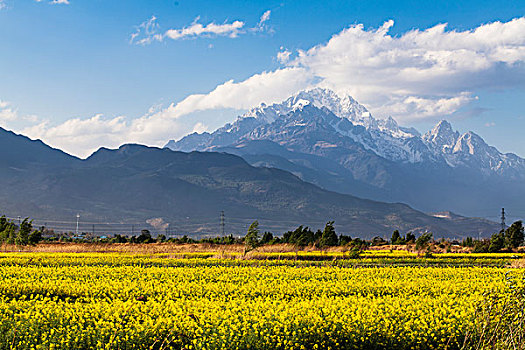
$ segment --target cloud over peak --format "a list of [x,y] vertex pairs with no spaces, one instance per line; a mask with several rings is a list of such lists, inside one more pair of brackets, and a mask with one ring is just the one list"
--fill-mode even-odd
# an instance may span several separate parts
[[472,93],[474,89],[490,87],[495,85],[506,86],[512,82],[506,80],[511,74],[499,74],[503,72],[522,71],[525,58],[525,18],[518,18],[505,23],[497,22],[482,25],[472,30],[463,31],[447,30],[447,24],[440,24],[424,30],[415,29],[398,36],[389,35],[389,30],[394,25],[393,21],[387,21],[380,28],[367,30],[360,24],[351,26],[334,36],[327,42],[299,52],[296,59],[288,63],[289,66],[301,67],[309,71],[326,85],[338,91],[348,92],[382,116],[392,115],[405,120],[434,117],[453,113],[473,100]]
[[[393,116],[403,122],[425,119],[449,118],[454,113],[466,115],[470,104],[477,99],[476,91],[489,88],[525,88],[525,18],[517,18],[510,21],[483,24],[474,29],[465,31],[449,30],[445,23],[425,29],[415,29],[396,36],[389,34],[394,22],[388,21],[378,28],[367,29],[361,24],[352,25],[331,37],[328,41],[293,53],[281,47],[277,57],[282,66],[274,70],[257,73],[242,81],[229,80],[218,85],[208,93],[193,94],[160,110],[154,110],[139,118],[129,119],[122,116],[106,119],[98,115],[87,119],[72,119],[58,126],[44,122],[23,131],[32,137],[41,138],[51,144],[76,154],[85,155],[100,146],[115,147],[126,142],[136,142],[161,146],[169,139],[178,138],[192,131],[200,132],[208,129],[206,120],[191,120],[191,114],[199,111],[229,109],[244,110],[263,102],[270,103],[281,101],[300,90],[319,86],[331,88],[337,92],[349,94],[365,105],[377,117]],[[133,43],[146,44],[154,40],[194,38],[207,35],[235,36],[248,31],[242,21],[219,24],[209,23],[205,25],[195,21],[189,26],[159,34],[156,18],[152,18],[139,26],[137,34],[131,38]],[[13,108],[0,104],[0,118],[8,119]],[[262,14],[258,25],[266,23],[270,15]]]

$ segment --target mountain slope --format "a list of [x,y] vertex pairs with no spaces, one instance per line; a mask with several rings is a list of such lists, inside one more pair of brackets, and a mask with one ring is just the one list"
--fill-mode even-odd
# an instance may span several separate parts
[[[228,232],[243,233],[250,222],[259,218],[263,228],[279,234],[300,224],[316,228],[322,226],[327,220],[335,220],[339,232],[364,237],[389,234],[395,229],[420,232],[430,230],[441,236],[461,236],[481,232],[488,235],[498,228],[494,223],[474,219],[468,230],[449,219],[430,216],[415,210],[406,205],[383,203],[331,192],[305,182],[284,170],[254,167],[241,158],[231,154],[211,152],[198,152],[186,153],[137,145],[125,145],[116,150],[101,149],[85,160],[65,157],[67,164],[61,167],[47,166],[27,172],[25,176],[0,180],[0,208],[8,214],[69,221],[79,213],[84,221],[105,222],[144,222],[152,218],[162,218],[177,234],[194,233],[217,234],[217,219],[221,209],[226,212]],[[44,144],[38,143],[41,153],[55,152]],[[4,148],[0,151],[0,156],[5,156],[9,151]],[[0,170],[4,173],[6,166],[2,165]]]
[[[176,142],[172,140],[165,146],[173,150],[186,151],[228,151],[246,158],[251,164],[271,166],[292,171],[305,180],[310,181],[327,189],[383,201],[403,202],[425,211],[437,211],[450,210],[473,216],[496,216],[503,206],[513,213],[522,213],[521,199],[525,194],[525,160],[513,154],[503,154],[485,143],[482,138],[472,132],[461,134],[453,130],[449,122],[443,121],[423,136],[415,130],[399,126],[394,119],[376,120],[366,109],[349,96],[341,97],[329,90],[316,89],[301,92],[280,103],[268,106],[264,104],[239,117],[234,123],[228,124],[212,133],[191,134]],[[286,154],[274,147],[257,151],[250,144],[256,141],[272,142],[286,149]],[[327,160],[347,171],[336,171],[327,176],[324,168]],[[305,154],[317,156],[319,161],[304,162]]]
[[18,135],[10,131],[8,131],[0,127],[0,149],[2,149],[2,156],[0,159],[0,165],[5,168],[26,169],[35,167],[50,166],[59,166],[77,161],[76,157],[71,156],[60,150],[49,147],[39,140],[34,141],[22,135]]

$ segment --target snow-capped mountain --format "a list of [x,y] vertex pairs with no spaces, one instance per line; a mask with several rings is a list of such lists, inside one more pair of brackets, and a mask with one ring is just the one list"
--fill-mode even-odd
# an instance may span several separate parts
[[444,120],[438,123],[433,129],[425,134],[422,138],[427,145],[436,155],[444,158],[450,167],[457,167],[464,166],[477,169],[487,175],[494,173],[517,179],[523,179],[525,174],[525,159],[521,158],[514,154],[509,153],[505,154],[501,153],[494,147],[489,145],[478,135],[471,131],[461,134],[453,130],[451,124]]
[[[350,96],[341,97],[331,90],[317,88],[309,91],[302,91],[280,103],[270,105],[262,104],[241,116],[233,123],[227,125],[213,133],[195,134],[190,135],[177,142],[170,141],[166,147],[176,150],[208,150],[218,146],[226,146],[242,139],[271,139],[272,135],[261,135],[259,128],[275,123],[292,113],[294,117],[300,116],[305,106],[315,107],[313,114],[320,116],[337,134],[347,137],[383,158],[397,162],[421,163],[425,161],[446,162],[450,167],[463,166],[479,166],[483,172],[493,171],[499,173],[508,173],[514,176],[522,176],[525,169],[525,160],[513,154],[502,154],[495,148],[490,146],[479,136],[471,131],[462,135],[452,129],[451,124],[444,120],[440,122],[430,131],[422,136],[415,129],[402,127],[391,117],[385,120],[375,119],[367,109]],[[306,125],[308,120],[301,122],[294,121],[294,126],[301,127]]]
[[[463,202],[478,204],[486,191],[479,186],[509,186],[509,181],[525,182],[525,160],[513,154],[503,154],[472,132],[461,134],[453,129],[448,121],[441,121],[431,130],[423,135],[414,129],[400,126],[393,118],[377,119],[363,106],[350,96],[341,96],[330,90],[317,88],[312,90],[302,91],[279,103],[269,105],[261,104],[213,133],[191,134],[178,141],[170,141],[165,147],[180,151],[209,151],[220,150],[244,156],[253,164],[278,167],[291,171],[304,179],[321,185],[327,176],[307,155],[319,156],[334,163],[332,168],[343,167],[344,171],[337,170],[337,182],[325,185],[328,189],[355,194],[381,200],[403,201],[424,210],[454,210],[473,215]],[[458,189],[466,199],[460,200],[432,199],[427,196],[443,197],[447,193],[457,193]],[[282,147],[268,147],[254,141],[272,142]],[[312,175],[310,169],[315,169],[317,176]],[[287,159],[277,161],[276,156]]]

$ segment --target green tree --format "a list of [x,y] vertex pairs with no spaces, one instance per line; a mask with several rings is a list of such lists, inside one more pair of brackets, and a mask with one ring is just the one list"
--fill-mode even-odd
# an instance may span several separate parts
[[302,225],[293,231],[289,231],[283,234],[283,241],[286,243],[292,244],[298,247],[306,246],[315,242],[315,234],[307,227],[303,227]]
[[481,240],[474,240],[473,243],[473,253],[487,253],[489,249],[490,241],[491,240],[485,239]]
[[0,240],[2,243],[9,244],[14,244],[16,233],[16,228],[14,224],[6,226],[2,232],[0,232]]
[[338,237],[336,233],[335,229],[333,225],[335,221],[329,221],[325,226],[319,243],[320,247],[335,246],[338,244]]
[[474,239],[472,237],[468,237],[464,239],[461,243],[462,246],[467,247],[473,247],[474,245]]
[[406,243],[414,243],[416,241],[416,237],[415,236],[412,232],[408,232],[405,239]]
[[112,243],[126,243],[127,241],[127,237],[119,234],[115,234],[113,238],[109,241]]
[[430,232],[425,232],[427,233],[423,233],[420,237],[417,238],[416,243],[415,249],[418,251],[420,251],[426,248],[432,239],[433,238],[433,234]]
[[272,233],[267,231],[264,233],[260,242],[262,244],[272,244],[274,241],[274,237]]
[[4,216],[3,216],[1,217],[0,218],[0,232],[1,232],[5,231],[8,226],[11,225],[11,222],[7,220],[8,219]]
[[13,222],[9,220],[4,216],[3,215],[0,219],[0,242],[6,244],[14,244],[15,239],[16,235],[16,226]]
[[29,235],[31,234],[32,230],[32,220],[29,220],[29,218],[25,218],[22,222],[15,237],[15,242],[13,242],[17,245],[27,245],[29,242]]
[[491,236],[490,243],[489,242],[488,252],[493,253],[501,251],[505,246],[505,235],[503,230],[498,233]]
[[399,244],[398,242],[400,241],[401,237],[401,236],[398,230],[395,230],[392,235],[391,240],[391,244],[394,245]]
[[28,241],[29,244],[34,245],[38,244],[42,239],[42,231],[40,230],[34,230],[29,234]]
[[246,235],[244,239],[245,248],[244,251],[244,255],[250,251],[256,249],[259,245],[260,244],[259,239],[259,227],[258,229],[259,224],[257,220],[256,219],[249,227]]
[[153,243],[154,241],[149,230],[145,229],[143,229],[142,231],[141,229],[141,233],[136,239],[136,243]]
[[350,244],[352,241],[352,240],[351,236],[344,235],[340,234],[338,240],[338,245],[342,246]]
[[373,246],[377,246],[386,245],[388,242],[384,239],[382,237],[376,236],[372,239],[371,243]]
[[523,244],[524,240],[524,229],[522,221],[515,221],[505,232],[505,246],[508,248],[516,248]]

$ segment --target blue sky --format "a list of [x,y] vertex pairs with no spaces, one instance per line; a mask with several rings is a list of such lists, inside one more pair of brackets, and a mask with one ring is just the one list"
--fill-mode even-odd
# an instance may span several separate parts
[[[276,102],[297,90],[319,83],[353,95],[378,117],[392,115],[402,124],[413,126],[423,132],[445,117],[460,131],[474,130],[501,150],[525,156],[525,92],[525,31],[520,20],[525,14],[525,1],[395,1],[199,1],[19,0],[0,0],[0,126],[24,133],[75,154],[85,156],[100,146],[114,147],[127,141],[158,145],[193,131],[211,130],[233,119],[238,113],[261,102]],[[437,51],[432,59],[417,57],[435,46]],[[446,22],[447,28],[424,35],[424,31]],[[433,61],[443,61],[428,70]],[[406,73],[414,71],[415,80]],[[499,20],[501,26],[489,25]]]

